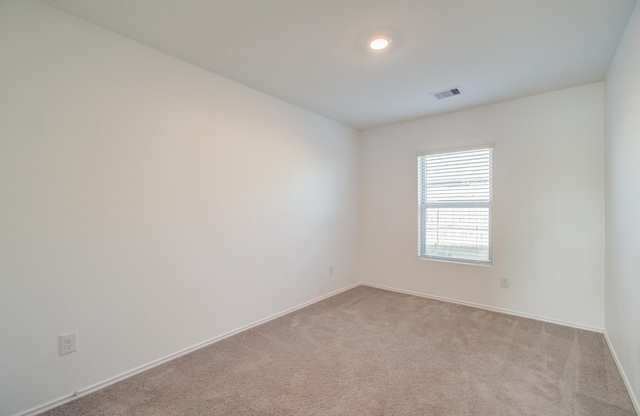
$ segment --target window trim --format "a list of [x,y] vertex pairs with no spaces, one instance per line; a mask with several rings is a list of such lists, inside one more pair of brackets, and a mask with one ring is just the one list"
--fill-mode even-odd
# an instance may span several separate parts
[[[493,150],[495,146],[495,142],[484,142],[471,145],[434,149],[417,153],[417,158],[418,200],[418,258],[421,260],[426,260],[459,264],[489,267],[493,267],[493,234],[492,230],[493,216]],[[481,149],[491,149],[490,157],[489,176],[489,189],[490,199],[488,205],[482,204],[489,208],[488,229],[488,241],[489,247],[488,260],[475,260],[452,257],[443,257],[431,255],[425,255],[426,251],[426,243],[423,238],[425,227],[427,205],[426,201],[425,176],[426,172],[422,172],[421,167],[421,163],[425,156],[478,150]]]

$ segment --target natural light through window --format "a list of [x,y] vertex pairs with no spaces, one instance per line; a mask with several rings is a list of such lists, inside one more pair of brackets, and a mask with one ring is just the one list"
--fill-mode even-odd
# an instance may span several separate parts
[[443,151],[428,152],[418,157],[419,258],[488,265],[492,264],[491,235],[492,188],[492,144],[483,144],[452,151]]

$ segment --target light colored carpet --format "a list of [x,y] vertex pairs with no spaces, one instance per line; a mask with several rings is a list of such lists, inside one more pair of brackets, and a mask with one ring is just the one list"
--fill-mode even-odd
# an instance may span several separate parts
[[476,415],[480,416],[525,415],[545,416],[566,415],[630,416],[635,414],[627,392],[602,335],[591,332],[363,286],[355,288],[182,357],[48,412],[46,416],[67,415],[274,415]]

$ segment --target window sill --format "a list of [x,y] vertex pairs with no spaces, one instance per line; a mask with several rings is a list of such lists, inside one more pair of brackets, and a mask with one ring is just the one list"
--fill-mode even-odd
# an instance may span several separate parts
[[419,256],[418,259],[421,260],[449,263],[465,265],[473,266],[488,267],[493,267],[492,262],[480,262],[468,261],[457,259],[440,258],[434,257],[423,256]]

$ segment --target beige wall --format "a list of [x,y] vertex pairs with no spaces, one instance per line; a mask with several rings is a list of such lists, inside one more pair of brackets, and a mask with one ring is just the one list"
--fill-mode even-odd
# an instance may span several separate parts
[[[602,329],[604,325],[604,170],[603,83],[588,85],[369,130],[363,133],[361,146],[360,279],[365,282],[519,313],[589,328]],[[417,199],[416,156],[420,151],[466,145],[494,140],[493,268],[420,260],[417,256]],[[505,290],[499,286],[499,276],[509,276],[511,288]]]
[[[0,2],[0,329],[0,415],[12,415],[63,397],[181,350],[356,282],[358,132],[83,22],[35,2],[20,0]],[[78,332],[78,353],[58,357],[58,335]]]

